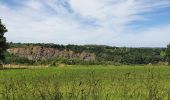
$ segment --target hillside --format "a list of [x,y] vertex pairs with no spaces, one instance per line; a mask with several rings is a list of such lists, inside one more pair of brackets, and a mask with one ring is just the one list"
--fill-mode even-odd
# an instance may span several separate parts
[[[165,48],[135,48],[117,47],[113,47],[101,45],[86,45],[82,46],[74,45],[67,45],[47,44],[32,44],[10,43],[7,55],[7,63],[11,62],[10,59],[13,59],[10,57],[14,57],[18,59],[21,58],[33,63],[46,63],[44,64],[51,63],[56,63],[75,64],[147,64],[152,63],[156,64],[159,63],[166,62],[165,53]],[[15,61],[13,60],[12,62],[15,63],[19,61],[21,60],[17,60]]]

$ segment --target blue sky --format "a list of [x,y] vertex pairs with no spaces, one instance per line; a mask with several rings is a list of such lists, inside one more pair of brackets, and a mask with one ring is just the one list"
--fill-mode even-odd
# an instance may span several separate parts
[[123,47],[121,46],[132,47],[166,47],[167,44],[170,43],[170,0],[0,0],[0,17],[8,29],[9,30],[6,34],[8,41],[17,42],[42,43],[70,44],[79,44],[77,45],[92,44],[105,45],[116,46]]

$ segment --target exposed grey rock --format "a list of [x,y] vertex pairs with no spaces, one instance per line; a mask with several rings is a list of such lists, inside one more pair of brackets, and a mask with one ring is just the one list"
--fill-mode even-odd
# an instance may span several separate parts
[[74,51],[68,50],[63,50],[61,51],[57,49],[51,48],[46,48],[38,46],[33,47],[19,48],[11,48],[7,50],[10,54],[16,55],[20,57],[24,57],[29,59],[30,60],[44,60],[55,57],[71,58],[77,58],[82,60],[89,61],[95,60],[95,54],[91,53],[84,52],[80,53],[75,53]]

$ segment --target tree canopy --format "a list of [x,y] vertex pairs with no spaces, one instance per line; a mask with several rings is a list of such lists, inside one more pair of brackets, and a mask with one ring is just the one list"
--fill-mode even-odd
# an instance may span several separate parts
[[2,24],[1,19],[0,20],[0,63],[4,61],[5,58],[4,54],[8,46],[6,42],[6,37],[5,39],[4,35],[7,31],[6,27],[4,27],[6,26]]

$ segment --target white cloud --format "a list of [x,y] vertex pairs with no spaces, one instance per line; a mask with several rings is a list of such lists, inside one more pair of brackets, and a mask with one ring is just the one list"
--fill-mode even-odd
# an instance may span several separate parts
[[113,40],[113,44],[117,42],[115,41],[119,41],[116,43],[120,46],[125,46],[134,47],[132,46],[139,47],[158,47],[163,46],[165,47],[170,41],[169,39],[170,35],[170,25],[166,25],[168,26],[160,26],[152,28],[150,28],[147,30],[140,32],[136,33],[138,34],[134,33],[124,35],[122,34],[118,37]]
[[[166,46],[167,43],[170,42],[167,37],[170,37],[169,33],[170,33],[169,26],[164,25],[160,25],[156,27],[151,26],[143,29],[148,29],[142,31],[138,29],[132,30],[134,29],[129,27],[136,25],[131,22],[138,21],[142,21],[149,20],[143,13],[149,13],[162,8],[170,7],[170,1],[166,0],[149,0],[151,1],[145,0],[23,0],[22,6],[20,6],[14,9],[9,6],[0,3],[0,15],[7,27],[9,31],[6,35],[9,41],[18,42],[50,42],[68,44],[102,44],[116,46]],[[139,30],[138,34],[135,33]]]

